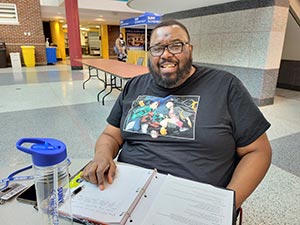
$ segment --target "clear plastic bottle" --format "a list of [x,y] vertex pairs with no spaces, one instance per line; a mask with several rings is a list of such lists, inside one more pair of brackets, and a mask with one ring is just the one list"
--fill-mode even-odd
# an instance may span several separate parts
[[46,43],[45,41],[46,48],[49,47],[49,38],[46,38]]
[[49,138],[22,138],[16,144],[17,149],[32,155],[33,164],[38,208],[40,217],[41,225],[68,225],[73,224],[71,205],[71,196],[69,184],[69,177],[67,156],[66,147],[64,143],[58,140]]

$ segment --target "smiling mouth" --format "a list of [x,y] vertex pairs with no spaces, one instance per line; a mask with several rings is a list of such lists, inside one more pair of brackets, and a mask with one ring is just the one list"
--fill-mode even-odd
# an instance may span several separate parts
[[177,66],[177,64],[175,63],[171,63],[173,64],[163,64],[159,66],[162,68],[172,68]]

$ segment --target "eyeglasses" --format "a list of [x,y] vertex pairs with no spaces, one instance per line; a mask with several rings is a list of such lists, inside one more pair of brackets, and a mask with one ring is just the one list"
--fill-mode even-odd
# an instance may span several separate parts
[[186,42],[176,42],[168,45],[158,45],[149,47],[149,51],[152,56],[155,57],[160,57],[164,52],[166,48],[167,48],[170,53],[174,54],[178,54],[182,52],[183,50],[183,46],[190,43]]

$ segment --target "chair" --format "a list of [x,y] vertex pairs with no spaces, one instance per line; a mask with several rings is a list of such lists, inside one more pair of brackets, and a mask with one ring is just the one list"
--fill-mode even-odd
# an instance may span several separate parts
[[143,65],[144,57],[139,57],[137,60],[137,65]]
[[[242,222],[243,210],[241,206],[237,209],[236,214],[236,221],[237,223],[235,224],[239,225],[242,225]],[[235,160],[235,165],[237,166],[240,160],[241,159],[237,157]]]
[[239,207],[237,211],[238,225],[242,225],[242,220],[243,212],[242,207]]

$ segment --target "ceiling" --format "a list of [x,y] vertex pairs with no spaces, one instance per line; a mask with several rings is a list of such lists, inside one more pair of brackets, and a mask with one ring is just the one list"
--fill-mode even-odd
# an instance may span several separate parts
[[160,14],[165,14],[169,13],[182,11],[190,9],[199,8],[214,5],[237,1],[238,0],[150,0],[128,0],[128,6],[133,9],[144,11],[152,12]]
[[[91,27],[102,24],[119,25],[120,20],[135,17],[145,12],[152,12],[162,14],[186,10],[189,9],[202,7],[230,2],[234,0],[129,0],[128,2],[125,0],[78,0],[79,16],[81,26]],[[41,13],[44,21],[60,21],[65,23],[66,21],[64,0],[41,0]]]
[[[127,2],[122,1],[110,0],[78,0],[79,16],[80,24],[87,27],[91,27],[102,24],[118,25],[120,24],[120,20],[135,17],[145,12],[137,10],[132,9],[127,6]],[[58,21],[66,23],[65,5],[63,0],[59,2],[51,0],[41,0],[41,13],[43,21]]]

